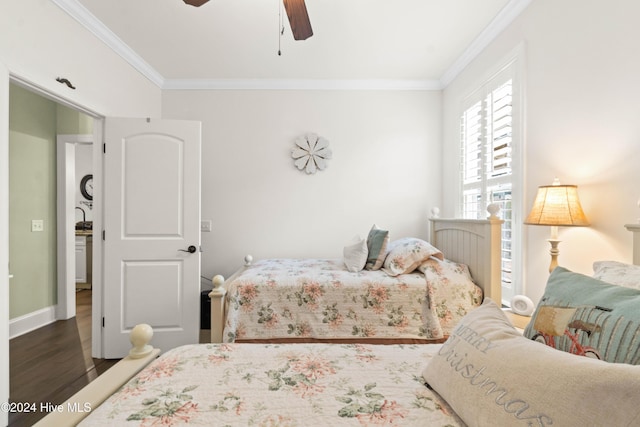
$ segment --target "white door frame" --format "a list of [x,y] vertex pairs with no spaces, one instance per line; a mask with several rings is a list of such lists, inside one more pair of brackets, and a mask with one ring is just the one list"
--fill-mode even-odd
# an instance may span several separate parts
[[75,279],[75,196],[76,190],[75,167],[75,149],[77,144],[89,144],[93,142],[93,135],[57,135],[57,256],[58,284],[56,314],[56,320],[65,320],[76,316]]
[[94,117],[93,126],[93,185],[94,189],[93,204],[93,239],[92,280],[92,357],[97,358],[103,358],[103,336],[102,319],[104,314],[103,297],[103,242],[102,235],[104,216],[104,204],[103,200],[104,188],[103,184],[104,164],[103,151],[104,135],[103,131],[104,127],[104,117]]
[[[94,134],[93,139],[95,146],[102,147],[103,116],[53,94],[42,88],[10,73],[8,68],[0,61],[0,235],[8,236],[9,230],[9,86],[13,82],[73,109],[78,110],[94,118]],[[9,378],[10,373],[9,364],[9,247],[8,240],[0,242],[0,403],[9,401]],[[102,239],[94,239],[93,274],[94,272],[93,287],[92,356],[98,358],[102,357],[102,330],[101,326],[102,312]],[[101,153],[101,149],[94,149],[93,160],[94,185],[102,185],[102,175],[103,171]],[[102,229],[102,214],[103,204],[100,198],[102,191],[98,190],[98,197],[94,197],[94,225],[98,231]],[[8,411],[0,411],[0,426],[8,426]]]
[[[9,230],[9,174],[8,170],[9,146],[9,72],[5,65],[0,62],[0,235],[8,236]],[[9,402],[9,268],[9,245],[7,236],[6,241],[1,241],[0,248],[0,403]],[[8,426],[8,411],[0,411],[0,426]]]

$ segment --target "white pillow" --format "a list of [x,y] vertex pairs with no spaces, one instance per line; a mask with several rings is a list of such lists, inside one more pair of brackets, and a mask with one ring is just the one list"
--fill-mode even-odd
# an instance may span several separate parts
[[359,236],[355,236],[352,242],[343,248],[343,254],[345,266],[349,272],[357,272],[363,270],[367,261],[368,253],[367,241],[365,239],[361,239]]
[[640,367],[621,363],[610,363],[560,351],[538,342],[527,339],[515,330],[496,303],[487,298],[484,304],[463,318],[452,334],[422,372],[424,379],[453,409],[469,426],[560,426],[567,427],[598,426],[640,426]]
[[615,261],[598,261],[593,263],[594,278],[615,285],[637,289],[640,289],[640,266],[636,265],[627,264]]

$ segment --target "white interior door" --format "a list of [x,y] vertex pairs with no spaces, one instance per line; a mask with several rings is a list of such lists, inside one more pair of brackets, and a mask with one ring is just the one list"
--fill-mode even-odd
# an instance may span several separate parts
[[104,355],[107,359],[124,357],[131,347],[128,334],[136,324],[147,323],[154,328],[153,345],[165,351],[176,346],[199,342],[200,244],[200,165],[201,123],[185,121],[136,119],[108,119],[105,124],[104,185],[104,240],[103,325]]

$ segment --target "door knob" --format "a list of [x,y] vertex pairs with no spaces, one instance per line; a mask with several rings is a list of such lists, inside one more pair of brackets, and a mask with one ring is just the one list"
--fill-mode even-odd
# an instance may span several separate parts
[[179,251],[191,253],[195,253],[197,250],[196,246],[192,245],[190,245],[186,250],[184,249],[179,249]]

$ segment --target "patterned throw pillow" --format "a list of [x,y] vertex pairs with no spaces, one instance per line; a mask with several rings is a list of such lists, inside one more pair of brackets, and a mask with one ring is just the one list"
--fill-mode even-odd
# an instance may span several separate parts
[[381,230],[374,224],[369,233],[367,240],[368,255],[365,267],[368,270],[377,270],[381,268],[387,253],[387,247],[389,240],[389,232],[386,230]]
[[613,285],[582,274],[572,272],[562,267],[556,267],[548,280],[544,294],[524,332],[525,337],[540,341],[562,351],[599,358],[604,361],[640,365],[640,290]]
[[497,304],[487,298],[483,305],[466,315],[423,371],[423,377],[430,387],[443,397],[468,426],[553,426],[578,427],[587,426],[625,426],[640,425],[640,367],[623,364],[615,364],[569,354],[525,338],[516,331]]
[[417,238],[408,237],[393,241],[389,246],[389,251],[385,260],[383,269],[388,275],[395,276],[413,272],[417,267],[432,256],[440,259],[444,259],[442,252],[425,241]]

